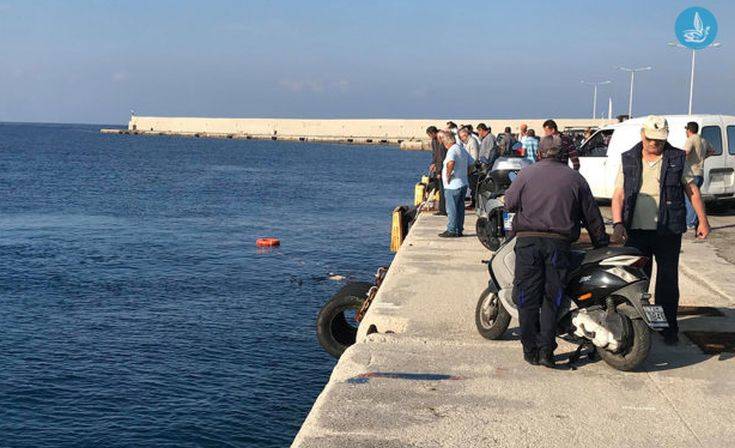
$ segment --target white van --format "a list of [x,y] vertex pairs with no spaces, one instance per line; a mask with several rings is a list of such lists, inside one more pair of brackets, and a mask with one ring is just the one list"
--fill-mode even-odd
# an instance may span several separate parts
[[[705,160],[704,182],[701,189],[704,199],[709,201],[725,197],[732,197],[735,193],[735,116],[713,115],[665,115],[669,125],[669,143],[682,150],[686,139],[685,125],[691,121],[698,122],[701,136],[711,144],[715,154]],[[640,142],[640,133],[645,116],[606,126],[594,133],[580,148],[580,172],[587,180],[595,197],[599,199],[608,200],[612,197],[616,176],[621,163],[621,154]]]

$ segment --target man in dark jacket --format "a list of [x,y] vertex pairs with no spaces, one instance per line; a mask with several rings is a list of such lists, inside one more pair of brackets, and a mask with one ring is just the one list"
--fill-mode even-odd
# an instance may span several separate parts
[[517,238],[515,249],[516,258],[513,296],[518,305],[521,335],[525,360],[534,365],[541,364],[547,367],[554,367],[553,351],[556,347],[556,323],[558,311],[563,302],[566,279],[570,266],[570,245],[579,238],[581,221],[585,223],[593,244],[597,247],[607,245],[608,241],[603,219],[586,180],[578,173],[559,160],[562,142],[558,135],[543,137],[539,149],[542,160],[521,170],[505,194],[505,209],[515,213],[513,228]]
[[443,184],[441,180],[441,173],[444,159],[447,151],[443,144],[438,140],[438,130],[435,126],[431,126],[426,129],[426,133],[431,140],[432,156],[432,162],[429,168],[429,172],[437,179],[440,190],[439,210],[436,215],[446,216],[447,214],[446,210],[445,195]]
[[[686,231],[686,217],[685,196],[689,198],[698,218],[697,238],[703,239],[708,236],[710,229],[704,206],[691,166],[687,163],[685,152],[670,145],[667,141],[669,131],[667,120],[659,116],[648,116],[644,122],[641,132],[641,141],[630,150],[622,154],[621,163],[611,204],[614,225],[613,242],[623,242],[640,250],[648,257],[655,257],[657,268],[654,297],[656,304],[662,307],[669,325],[662,333],[665,344],[672,345],[678,343],[677,311],[679,299],[678,268],[682,234]],[[652,271],[650,263],[646,269],[649,277]]]

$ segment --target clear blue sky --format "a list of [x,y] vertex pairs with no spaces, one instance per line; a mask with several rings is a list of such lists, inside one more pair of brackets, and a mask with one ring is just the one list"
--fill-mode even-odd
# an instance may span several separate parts
[[613,96],[614,114],[627,112],[628,75],[612,68],[617,65],[655,67],[636,80],[635,113],[686,113],[690,53],[665,46],[674,39],[674,21],[679,12],[692,5],[705,6],[718,16],[720,48],[699,52],[694,112],[735,114],[735,1],[522,1],[323,1],[317,0],[285,1],[132,1],[0,1],[0,121],[125,123],[131,108],[139,115],[270,117],[578,117],[591,115],[592,89],[579,81],[613,79],[614,85],[601,88],[598,110],[607,110],[607,96]]

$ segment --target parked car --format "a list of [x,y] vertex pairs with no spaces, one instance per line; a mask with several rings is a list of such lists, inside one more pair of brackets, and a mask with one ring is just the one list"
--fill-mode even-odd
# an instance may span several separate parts
[[[700,128],[700,135],[710,143],[715,154],[705,160],[704,184],[701,189],[704,199],[710,202],[719,198],[731,198],[735,193],[735,116],[713,115],[666,115],[670,130],[668,141],[674,146],[682,149],[686,140],[685,124],[691,121],[697,122]],[[595,197],[602,200],[608,200],[612,197],[616,176],[621,163],[621,154],[630,149],[640,141],[640,131],[645,118],[641,117],[606,126],[594,133],[580,148],[580,172],[587,180]]]

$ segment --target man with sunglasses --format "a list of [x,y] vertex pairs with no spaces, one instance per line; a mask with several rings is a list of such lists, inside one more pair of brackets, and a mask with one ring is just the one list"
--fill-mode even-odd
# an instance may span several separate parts
[[[663,333],[665,343],[672,345],[678,343],[678,328],[676,316],[679,301],[678,266],[682,234],[687,230],[685,196],[690,200],[699,220],[697,238],[704,239],[709,235],[710,229],[703,202],[690,165],[686,162],[686,153],[667,142],[669,128],[665,117],[650,116],[645,119],[641,132],[641,142],[621,155],[622,164],[617,176],[611,205],[614,225],[612,241],[625,243],[642,251],[644,255],[655,258],[657,265],[657,275],[655,285],[655,303],[663,307],[669,326]],[[651,275],[650,263],[646,274]]]

